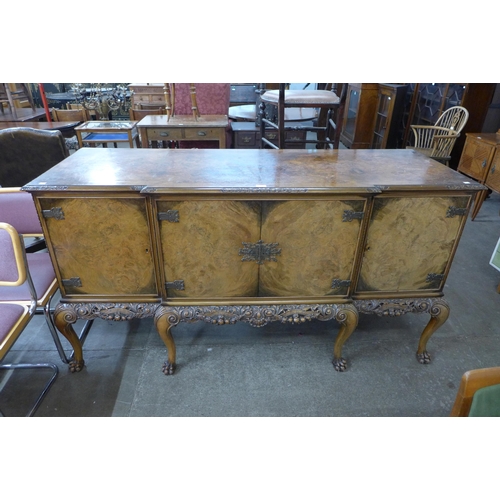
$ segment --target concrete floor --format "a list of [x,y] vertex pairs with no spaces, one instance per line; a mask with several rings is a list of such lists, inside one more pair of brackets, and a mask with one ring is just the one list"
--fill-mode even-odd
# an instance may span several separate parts
[[[358,328],[344,346],[343,353],[348,362],[348,371],[337,373],[331,363],[333,345],[338,329],[337,322],[312,322],[298,327],[274,323],[262,328],[254,328],[246,324],[218,327],[203,323],[181,324],[173,329],[177,347],[178,370],[174,376],[164,376],[160,368],[166,357],[166,350],[154,327],[152,319],[118,322],[95,320],[84,347],[85,367],[81,373],[70,373],[58,355],[42,315],[37,315],[5,358],[3,362],[54,362],[61,369],[58,378],[36,413],[37,417],[58,416],[305,416],[323,417],[448,416],[462,375],[468,369],[500,365],[500,295],[496,292],[500,274],[488,263],[500,233],[500,196],[494,193],[485,202],[475,221],[468,220],[445,288],[445,296],[451,307],[450,319],[430,339],[428,346],[433,361],[428,365],[420,365],[415,358],[419,335],[430,317],[426,314],[408,314],[394,319],[361,315]],[[23,416],[44,375],[24,372],[0,378],[0,407],[7,416]]]

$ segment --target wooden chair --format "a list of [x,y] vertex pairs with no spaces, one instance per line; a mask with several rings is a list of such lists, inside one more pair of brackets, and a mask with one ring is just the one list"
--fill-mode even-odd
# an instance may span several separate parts
[[[9,224],[0,221],[0,360],[3,360],[6,355],[29,323],[36,311],[37,303],[35,286],[27,263],[27,259],[22,239],[14,228]],[[54,382],[58,374],[58,367],[52,363],[17,363],[0,365],[0,370],[39,369],[50,369],[52,374],[26,415],[31,417],[35,412],[46,394]],[[4,416],[0,409],[0,415]]]
[[[53,314],[52,301],[59,288],[49,253],[37,251],[40,245],[31,247],[35,251],[27,252],[26,261],[35,289],[36,311],[44,314],[46,322],[62,361],[68,364],[73,355],[66,356],[53,321]],[[45,240],[33,199],[31,194],[16,188],[0,188],[0,221],[10,224],[22,238],[25,243],[35,239],[38,243]],[[80,339],[84,342],[93,321],[87,321],[79,334]],[[9,291],[3,290],[0,294],[0,300],[9,298]],[[27,291],[23,290],[25,294],[22,298],[28,300]]]
[[407,149],[413,149],[448,166],[451,158],[451,153],[457,139],[468,120],[469,113],[466,108],[459,106],[455,106],[448,109],[441,115],[433,126],[427,125],[410,125],[414,135],[414,146],[407,146]]
[[[324,90],[286,90],[286,84],[280,83],[279,90],[270,90],[263,93],[260,98],[260,107],[261,147],[268,146],[275,149],[284,149],[287,143],[286,130],[302,130],[308,132],[316,132],[317,137],[313,139],[305,139],[300,143],[316,143],[316,147],[339,149],[339,144],[342,120],[347,93],[347,85],[338,83],[340,87],[339,94],[335,93],[333,84],[328,84]],[[292,126],[286,125],[285,118],[285,108],[315,108],[320,110],[317,125],[307,126],[296,125]],[[274,144],[265,137],[266,126],[278,130],[278,145]],[[272,105],[276,110],[276,122],[271,118],[273,113],[266,113],[266,109]]]
[[454,404],[450,416],[455,417],[480,416],[500,416],[500,367],[491,367],[482,369],[470,370],[463,374]]
[[74,103],[67,103],[65,107],[69,110],[80,110],[85,109],[87,112],[90,118],[88,119],[97,120],[97,115],[95,110],[88,110],[84,108],[82,104]]
[[[231,87],[230,83],[199,83],[193,84],[172,83],[164,85],[166,107],[167,121],[173,116],[185,116],[198,121],[201,117],[209,115],[227,116],[229,108]],[[197,148],[201,149],[218,147],[217,141],[178,141],[178,148]],[[231,130],[229,125],[226,131],[226,147],[229,147],[231,140]]]
[[57,130],[41,130],[24,127],[17,127],[8,129],[0,130],[0,187],[14,187],[23,186],[70,155],[61,132]]
[[[10,112],[13,112],[13,110],[16,106],[16,101],[20,103],[24,102],[28,104],[31,109],[35,110],[35,106],[34,101],[30,92],[26,84],[24,83],[12,84],[4,83],[0,83],[0,108],[3,114],[4,112],[4,103],[10,108]],[[14,85],[15,90],[10,89],[10,85]]]
[[[166,113],[163,107],[156,105],[154,107],[144,106],[140,103],[138,103],[139,108],[130,108],[129,112],[130,120],[134,121],[138,121],[145,117],[149,115],[162,115]],[[173,141],[149,141],[152,148],[158,148],[159,142],[161,142],[163,147],[167,147],[167,144]]]
[[[89,111],[82,107],[79,109],[52,109],[52,121],[73,121],[78,123],[75,126],[91,120]],[[74,127],[62,131],[67,146],[69,150],[75,150],[79,149],[79,146]]]

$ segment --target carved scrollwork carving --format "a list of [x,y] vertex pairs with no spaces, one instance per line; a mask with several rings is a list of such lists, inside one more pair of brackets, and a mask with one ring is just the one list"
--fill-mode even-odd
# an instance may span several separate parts
[[139,318],[152,317],[155,313],[160,304],[155,303],[131,303],[127,304],[115,303],[61,303],[56,306],[55,315],[64,310],[64,320],[68,323],[73,323],[78,319],[83,319],[85,320],[98,318],[106,320],[123,321]]
[[428,313],[432,316],[438,315],[443,307],[449,309],[449,306],[443,298],[410,298],[406,299],[388,299],[358,300],[354,301],[354,305],[360,313],[371,314],[375,314],[379,316],[399,316],[408,313]]
[[215,325],[234,324],[239,321],[244,321],[255,327],[261,327],[276,321],[292,324],[299,324],[316,319],[322,321],[326,321],[334,318],[342,322],[342,314],[344,305],[328,304],[318,304],[314,305],[302,305],[240,306],[182,306],[178,307],[168,306],[161,306],[156,313],[155,320],[164,315],[168,315],[167,319],[170,325],[174,326],[181,322],[190,322],[201,321]]

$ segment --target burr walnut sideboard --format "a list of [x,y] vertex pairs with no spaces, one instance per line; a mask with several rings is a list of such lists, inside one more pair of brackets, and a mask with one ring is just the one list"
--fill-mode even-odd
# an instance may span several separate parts
[[427,340],[448,318],[449,310],[442,291],[473,199],[484,186],[412,150],[217,150],[107,149],[83,148],[22,188],[33,194],[61,290],[61,299],[54,312],[56,326],[75,348],[70,370],[79,371],[84,365],[82,346],[72,326],[79,319],[123,320],[152,317],[169,354],[162,371],[173,374],[177,356],[171,328],[181,322],[201,321],[221,325],[244,321],[258,328],[274,320],[298,326],[309,320],[337,320],[340,324],[333,351],[333,365],[338,372],[347,369],[341,348],[357,326],[359,312],[392,316],[410,312],[429,313],[431,317],[420,337],[416,356],[421,363],[428,363]]

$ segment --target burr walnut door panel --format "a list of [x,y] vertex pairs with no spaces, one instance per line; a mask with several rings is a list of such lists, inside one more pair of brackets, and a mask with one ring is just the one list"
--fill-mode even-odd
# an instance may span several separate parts
[[[161,245],[161,254],[167,297],[203,298],[254,297],[258,292],[258,268],[246,265],[239,252],[245,242],[257,242],[260,236],[260,204],[253,202],[226,200],[194,200],[192,201],[157,201],[157,207]],[[175,284],[181,282],[181,287]]]
[[44,214],[43,221],[50,236],[51,248],[57,264],[57,271],[62,282],[63,293],[67,296],[80,295],[132,297],[158,296],[154,270],[153,247],[149,229],[146,202],[143,198],[108,197],[39,198],[39,203]]
[[[260,266],[260,296],[298,296],[302,297],[336,295],[347,295],[354,269],[354,265],[365,206],[365,200],[353,200],[349,201],[333,200],[313,200],[262,202],[262,227],[261,238],[264,244],[276,244],[280,252],[274,260],[266,261]],[[249,265],[257,265],[250,261]]]
[[453,253],[467,215],[470,196],[424,196],[422,197],[381,197],[375,199],[372,213],[368,228],[367,235],[357,288],[357,292],[370,292],[377,291],[401,293],[424,290],[438,290],[442,289]]

